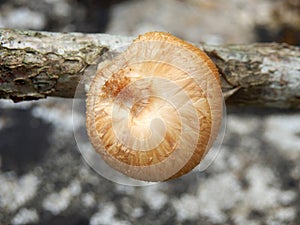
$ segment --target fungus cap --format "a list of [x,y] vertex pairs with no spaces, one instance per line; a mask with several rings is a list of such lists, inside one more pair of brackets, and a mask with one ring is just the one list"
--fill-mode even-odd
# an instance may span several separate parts
[[205,53],[193,45],[175,37],[170,34],[161,32],[150,32],[140,36],[122,53],[114,58],[111,62],[99,67],[91,83],[87,99],[86,123],[88,135],[94,148],[101,156],[106,163],[116,170],[132,178],[147,181],[162,181],[178,177],[187,173],[197,166],[216,138],[221,124],[223,101],[218,71],[214,64]]

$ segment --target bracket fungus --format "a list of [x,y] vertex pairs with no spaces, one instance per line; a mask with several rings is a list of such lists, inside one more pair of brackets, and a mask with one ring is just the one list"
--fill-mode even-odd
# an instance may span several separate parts
[[170,34],[161,32],[150,32],[138,37],[124,52],[117,56],[110,62],[99,66],[92,81],[87,95],[86,112],[86,125],[89,138],[95,150],[110,167],[134,179],[146,181],[163,181],[179,177],[187,173],[197,166],[204,157],[216,138],[221,125],[223,106],[223,101],[218,70],[206,54],[196,47]]

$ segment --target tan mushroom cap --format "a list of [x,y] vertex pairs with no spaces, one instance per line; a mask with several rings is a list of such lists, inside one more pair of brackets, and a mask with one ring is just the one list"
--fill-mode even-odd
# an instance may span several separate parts
[[162,181],[178,177],[190,171],[197,166],[208,150],[217,136],[222,116],[222,93],[220,87],[219,75],[215,66],[205,53],[194,46],[167,33],[159,32],[151,32],[140,36],[121,54],[114,58],[112,62],[98,70],[91,84],[87,100],[86,124],[89,137],[94,148],[111,167],[124,174],[135,179],[147,181]]

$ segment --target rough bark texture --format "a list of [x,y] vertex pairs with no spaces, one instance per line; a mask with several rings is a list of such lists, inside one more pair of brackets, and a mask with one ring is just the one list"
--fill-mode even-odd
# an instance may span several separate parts
[[[40,99],[49,96],[73,98],[80,79],[87,68],[95,63],[104,52],[118,53],[122,51],[121,47],[130,44],[133,38],[100,34],[62,33],[54,33],[5,29],[0,29],[0,98],[11,99],[16,102],[24,100]],[[264,106],[288,108],[300,108],[300,48],[283,44],[269,44],[238,45],[224,46],[210,46],[203,44],[197,45],[211,57],[219,69],[222,80],[222,88],[227,100],[227,104]]]

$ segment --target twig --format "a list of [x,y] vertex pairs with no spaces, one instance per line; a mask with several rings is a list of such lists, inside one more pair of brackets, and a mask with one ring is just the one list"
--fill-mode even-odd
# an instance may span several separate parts
[[[67,97],[72,99],[79,81],[86,69],[96,61],[102,55],[106,52],[113,53],[119,53],[125,48],[120,48],[129,44],[133,38],[102,34],[62,33],[56,33],[29,31],[23,31],[8,29],[0,29],[0,98],[11,99],[16,102],[24,100],[30,100],[44,98],[48,96]],[[300,47],[291,46],[284,44],[269,43],[264,44],[218,46],[211,46],[203,44],[198,44],[199,48],[203,49],[212,59],[216,63],[221,75],[223,91],[227,97],[226,104],[263,106],[289,108],[300,108]]]

